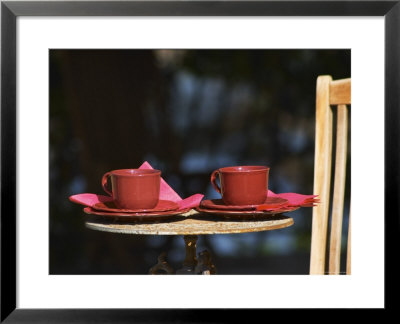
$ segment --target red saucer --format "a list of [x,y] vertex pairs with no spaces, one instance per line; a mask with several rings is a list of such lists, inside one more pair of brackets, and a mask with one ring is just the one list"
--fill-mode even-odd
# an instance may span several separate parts
[[92,208],[96,210],[109,212],[126,213],[149,213],[169,211],[173,210],[177,210],[180,206],[178,204],[172,201],[166,200],[159,200],[158,204],[154,208],[150,209],[119,209],[115,204],[113,201],[107,202],[100,202],[93,205]]
[[257,207],[261,205],[267,209],[272,209],[270,210],[278,209],[284,206],[288,203],[288,200],[282,198],[276,197],[267,197],[266,201],[262,204],[258,205],[225,205],[222,199],[206,200],[201,201],[200,208],[216,210],[241,211],[249,211],[257,209]]
[[238,218],[243,219],[254,218],[258,218],[264,216],[271,216],[284,213],[293,211],[301,208],[296,206],[297,207],[287,206],[289,207],[284,207],[273,210],[266,211],[248,210],[226,210],[210,209],[199,207],[195,208],[198,212],[220,216],[226,218]]
[[132,219],[141,220],[145,220],[162,219],[181,214],[188,212],[191,208],[180,210],[167,211],[155,212],[147,212],[145,213],[141,212],[133,213],[111,212],[102,211],[96,210],[91,207],[86,207],[82,210],[87,214],[101,216],[117,218]]

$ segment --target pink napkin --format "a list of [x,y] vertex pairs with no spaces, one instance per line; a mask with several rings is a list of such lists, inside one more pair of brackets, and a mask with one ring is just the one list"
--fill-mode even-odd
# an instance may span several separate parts
[[[178,203],[179,207],[178,211],[199,206],[200,202],[204,196],[203,194],[195,194],[187,198],[183,199],[169,186],[163,178],[161,178],[160,187],[160,194],[159,199],[172,201]],[[105,202],[112,201],[112,197],[109,196],[87,193],[71,195],[69,198],[70,201],[86,206],[92,206],[97,203],[101,202]],[[146,160],[138,169],[153,169],[149,163]]]
[[273,197],[277,197],[285,199],[289,200],[288,201],[289,206],[301,206],[305,204],[309,204],[320,200],[314,198],[318,196],[319,195],[306,195],[295,193],[284,193],[278,194],[271,192],[273,191],[268,190],[268,196]]
[[[271,197],[277,197],[282,198],[288,200],[288,203],[284,206],[283,206],[279,208],[292,207],[312,207],[316,205],[319,201],[320,200],[315,198],[319,195],[306,195],[295,193],[283,193],[277,194],[269,190],[268,191],[268,196]],[[271,208],[269,208],[263,207],[263,205],[257,206],[257,210],[266,210]]]

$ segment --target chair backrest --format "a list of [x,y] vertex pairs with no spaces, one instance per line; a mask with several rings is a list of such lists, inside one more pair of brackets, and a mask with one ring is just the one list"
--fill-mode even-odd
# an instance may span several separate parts
[[[347,105],[351,105],[351,79],[332,80],[331,76],[324,75],[317,78],[316,95],[316,119],[314,173],[314,193],[319,195],[320,203],[313,210],[310,266],[310,274],[340,274],[340,260],[344,197],[345,189],[348,130],[348,109]],[[329,251],[329,270],[325,272],[325,258],[327,247],[327,237],[329,217],[331,179],[332,151],[333,114],[333,110],[337,110],[336,150],[331,220],[331,225]],[[350,274],[351,261],[350,226],[350,214],[349,219],[346,273]]]

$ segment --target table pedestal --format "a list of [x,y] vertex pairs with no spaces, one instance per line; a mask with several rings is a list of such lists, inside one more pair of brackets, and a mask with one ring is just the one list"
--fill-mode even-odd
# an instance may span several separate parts
[[185,249],[185,259],[183,263],[183,267],[175,272],[174,269],[170,266],[166,260],[166,252],[161,253],[158,259],[158,263],[149,270],[149,274],[180,274],[184,275],[199,274],[216,274],[216,267],[212,264],[211,260],[211,256],[209,252],[205,250],[199,253],[198,260],[196,257],[196,244],[198,239],[198,235],[184,235]]
[[97,218],[86,221],[86,227],[95,230],[114,233],[144,235],[183,235],[185,244],[186,253],[182,268],[176,271],[170,266],[166,260],[166,253],[162,253],[158,258],[158,263],[148,271],[151,274],[212,274],[216,273],[216,268],[212,263],[210,254],[207,250],[200,252],[196,257],[196,246],[198,235],[225,234],[234,234],[264,231],[281,229],[293,225],[294,222],[292,218],[280,214],[263,217],[254,214],[254,219],[225,219],[220,216],[216,216],[198,213],[194,211],[190,215],[186,215],[178,219],[173,219],[160,222],[135,222],[119,221],[112,218],[106,219]]
[[183,267],[181,269],[177,270],[176,274],[194,274],[195,272],[195,268],[197,264],[196,252],[198,236],[196,235],[184,235],[185,248],[186,254],[185,259],[183,263]]

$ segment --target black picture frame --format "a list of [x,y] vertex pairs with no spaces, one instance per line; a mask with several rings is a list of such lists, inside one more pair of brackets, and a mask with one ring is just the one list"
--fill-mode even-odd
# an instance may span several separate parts
[[[226,321],[235,310],[214,310],[212,316],[200,310],[175,309],[126,309],[16,309],[16,200],[17,196],[16,171],[16,39],[16,19],[20,16],[380,16],[385,18],[385,187],[385,255],[387,255],[388,238],[398,233],[388,233],[394,231],[398,232],[399,196],[398,184],[399,180],[399,153],[400,54],[400,1],[295,1],[290,1],[65,1],[1,1],[1,8],[1,297],[1,322],[11,323],[32,322],[45,323],[132,322],[147,322],[153,320],[166,322],[179,320],[184,323],[193,322]],[[385,282],[391,282],[394,276],[386,265],[387,258],[385,258]],[[391,305],[390,300],[385,297],[385,309]],[[385,287],[385,296],[391,295],[389,287]],[[386,217],[390,213],[393,218]]]

